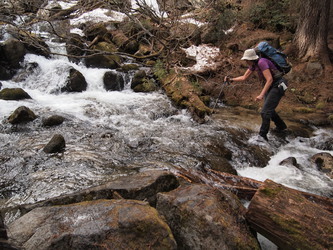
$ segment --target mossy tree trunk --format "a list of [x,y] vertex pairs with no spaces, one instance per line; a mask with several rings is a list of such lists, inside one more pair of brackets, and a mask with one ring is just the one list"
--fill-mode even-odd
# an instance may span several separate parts
[[331,67],[331,63],[329,57],[329,52],[327,40],[328,36],[328,28],[330,9],[331,0],[324,0],[320,1],[314,0],[302,0],[300,6],[300,11],[298,24],[296,32],[294,39],[295,44],[298,50],[298,57],[306,61],[313,59],[321,61],[324,65]]
[[247,212],[246,217],[251,227],[269,239],[282,249],[330,249],[333,245],[333,213],[319,205],[306,198],[303,193],[296,190],[285,187],[270,180],[266,180],[262,186],[258,190],[252,200]]

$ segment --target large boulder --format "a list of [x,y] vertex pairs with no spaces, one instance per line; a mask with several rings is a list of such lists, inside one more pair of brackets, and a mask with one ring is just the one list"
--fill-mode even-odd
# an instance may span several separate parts
[[69,77],[68,77],[65,85],[62,89],[63,92],[81,92],[86,90],[87,88],[87,83],[82,73],[77,70],[73,68],[70,69]]
[[116,72],[110,71],[109,71],[105,73],[103,79],[104,84],[104,88],[109,91],[119,91],[124,89],[124,85],[125,83],[123,78],[122,75]]
[[130,200],[98,200],[69,205],[38,208],[23,216],[9,225],[9,236],[10,242],[16,245],[21,249],[31,250],[60,249],[145,249],[149,248],[156,249],[176,249],[176,243],[169,227],[162,219],[154,208],[150,207],[146,202]]
[[59,134],[55,134],[44,148],[43,151],[46,153],[58,153],[62,152],[65,148],[65,140],[63,136]]
[[24,45],[21,41],[11,38],[13,39],[8,39],[2,46],[3,57],[2,60],[6,59],[5,60],[11,68],[18,69],[20,66],[20,64],[23,60],[26,53],[26,50]]
[[170,172],[158,170],[152,170],[126,176],[122,176],[112,181],[102,185],[82,190],[74,193],[53,198],[30,205],[21,206],[21,213],[24,214],[38,207],[61,205],[65,205],[75,203],[86,201],[101,199],[131,199],[135,200],[148,201],[151,206],[156,206],[156,197],[157,193],[171,191],[179,186],[179,180],[172,174]]
[[28,108],[24,106],[22,106],[18,108],[9,116],[8,121],[10,123],[14,125],[15,124],[26,123],[34,120],[38,117],[33,113],[35,112],[32,111]]
[[31,99],[30,95],[27,93],[21,88],[4,88],[4,89],[0,91],[0,99],[7,100],[18,100],[27,99]]
[[212,249],[259,249],[258,243],[256,239],[251,233],[246,224],[244,217],[246,210],[235,195],[228,191],[221,191],[205,185],[196,184],[181,187],[168,193],[158,193],[157,210],[166,218],[167,222],[171,229],[177,242],[179,249],[203,249],[207,248]]

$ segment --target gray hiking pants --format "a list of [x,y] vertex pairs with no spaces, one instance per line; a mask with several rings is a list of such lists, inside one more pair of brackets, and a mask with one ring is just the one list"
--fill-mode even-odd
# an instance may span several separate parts
[[278,129],[282,130],[287,128],[286,124],[285,123],[276,112],[275,110],[279,103],[284,93],[283,89],[279,88],[278,84],[282,81],[286,82],[285,79],[281,79],[274,82],[273,82],[272,86],[266,95],[265,98],[264,104],[261,112],[262,122],[259,133],[260,135],[265,137],[269,131],[270,125],[270,121],[272,120],[275,124],[277,128]]

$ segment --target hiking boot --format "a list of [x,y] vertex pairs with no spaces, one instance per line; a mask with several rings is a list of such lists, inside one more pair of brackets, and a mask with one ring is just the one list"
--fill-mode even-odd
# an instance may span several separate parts
[[264,139],[264,140],[268,142],[268,140],[267,135],[261,134],[259,134],[260,137]]

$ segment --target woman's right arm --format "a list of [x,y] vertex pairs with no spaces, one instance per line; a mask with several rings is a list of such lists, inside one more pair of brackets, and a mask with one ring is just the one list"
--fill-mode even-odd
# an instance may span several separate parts
[[254,71],[249,70],[251,69],[247,69],[243,76],[239,76],[234,78],[229,79],[232,81],[244,81],[249,78],[249,77]]

